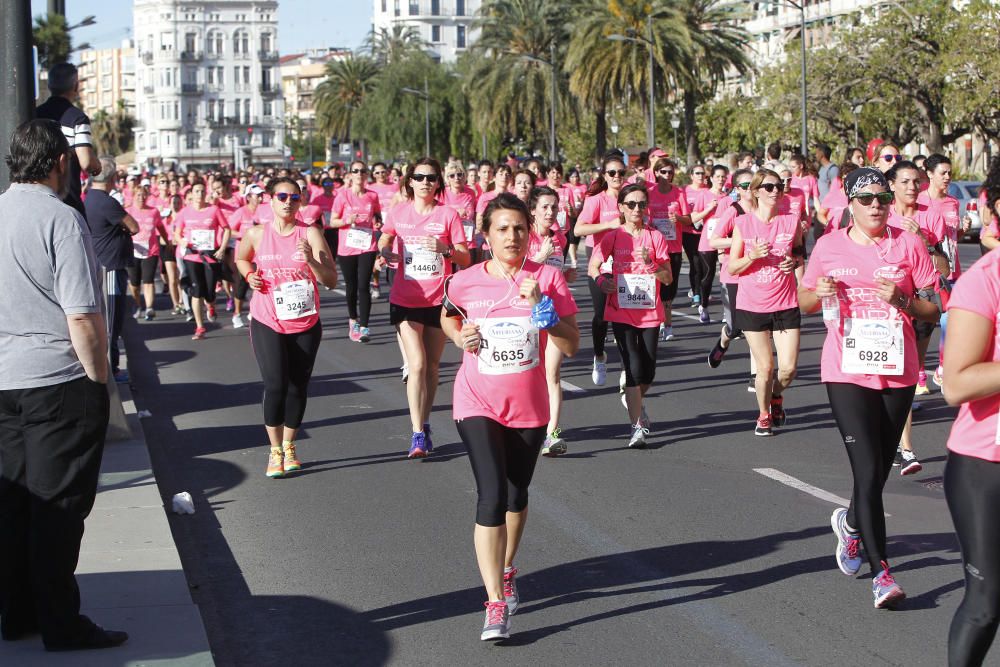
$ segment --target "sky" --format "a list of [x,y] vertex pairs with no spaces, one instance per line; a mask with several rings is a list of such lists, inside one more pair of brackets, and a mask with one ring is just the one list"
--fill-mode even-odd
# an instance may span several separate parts
[[[281,54],[298,52],[305,49],[332,46],[356,48],[361,45],[371,26],[373,3],[369,0],[279,0],[278,46]],[[98,3],[91,0],[66,0],[67,18],[71,25],[80,22],[86,15],[96,15],[97,24],[73,30],[73,43],[77,45],[86,42],[95,48],[111,48],[120,46],[122,41],[131,37],[132,21],[132,0],[102,0]],[[46,13],[47,0],[31,0],[32,15],[37,16]]]

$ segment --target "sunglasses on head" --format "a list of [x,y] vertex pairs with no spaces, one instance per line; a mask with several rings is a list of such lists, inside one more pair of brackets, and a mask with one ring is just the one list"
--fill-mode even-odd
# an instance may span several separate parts
[[437,178],[437,174],[431,173],[432,174],[422,173],[415,173],[410,176],[411,180],[418,182],[431,181],[435,181]]
[[275,193],[274,197],[280,202],[283,203],[290,200],[293,203],[299,203],[301,199],[301,194],[281,192],[279,193]]
[[351,172],[353,174],[367,174],[369,169],[365,168],[361,168],[359,169],[352,169]]
[[618,177],[622,177],[626,176],[626,170],[623,169],[621,170],[610,169],[605,171],[605,175],[613,178]]
[[776,190],[780,193],[784,191],[784,185],[781,183],[764,183],[760,185],[760,189],[762,189],[770,193]]
[[876,198],[880,204],[884,206],[891,204],[894,200],[894,193],[889,191],[876,193],[859,193],[852,198],[865,206],[870,206]]
[[640,211],[646,210],[648,205],[647,201],[626,201],[622,204],[629,209],[634,210],[637,206]]
[[885,155],[881,156],[881,159],[888,163],[902,161],[903,157],[898,154],[894,155]]

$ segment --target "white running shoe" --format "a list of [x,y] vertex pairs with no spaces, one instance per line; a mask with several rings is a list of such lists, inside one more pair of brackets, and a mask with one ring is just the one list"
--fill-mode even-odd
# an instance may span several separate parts
[[669,341],[674,339],[674,332],[672,326],[667,326],[661,325],[660,336],[660,341]]
[[641,423],[633,426],[632,429],[632,435],[627,448],[634,449],[643,449],[647,446],[646,437],[649,433],[648,429],[643,427]]
[[234,329],[245,328],[246,324],[243,320],[241,314],[234,314],[232,317],[232,325]]
[[592,378],[594,385],[599,386],[604,386],[606,382],[607,369],[606,360],[606,354],[603,361],[595,356],[593,361]]
[[624,395],[626,383],[626,374],[623,369],[620,374],[619,383],[619,393]]
[[372,300],[377,300],[381,298],[381,294],[379,286],[372,286],[370,292]]

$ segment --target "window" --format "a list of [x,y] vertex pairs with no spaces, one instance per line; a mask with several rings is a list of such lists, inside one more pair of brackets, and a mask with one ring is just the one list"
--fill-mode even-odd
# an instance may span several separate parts
[[466,48],[466,26],[460,25],[456,27],[456,47],[462,49]]
[[249,124],[251,116],[251,99],[244,99],[244,123]]
[[196,45],[197,35],[194,33],[185,33],[185,51],[193,54],[196,50],[197,46]]
[[432,16],[440,16],[440,0],[431,0],[431,12],[430,12]]
[[155,132],[151,132],[149,136],[149,150],[153,151],[157,150],[157,142],[158,134]]
[[179,102],[175,101],[173,104],[173,120],[179,120],[180,116],[180,111]]
[[268,53],[272,51],[272,35],[266,32],[261,34],[260,40],[261,42],[261,51]]
[[400,15],[400,0],[394,0],[394,16],[399,17]]
[[194,133],[189,133],[185,135],[185,147],[189,150],[195,150],[198,146],[198,135]]
[[247,32],[243,30],[239,30],[234,33],[233,44],[233,50],[235,54],[249,55],[249,36]]
[[267,118],[271,117],[273,114],[273,104],[271,100],[262,100],[262,115]]
[[414,16],[419,15],[419,0],[409,0],[409,15]]
[[102,75],[101,81],[101,85],[102,89],[107,90],[111,89],[112,85],[112,77],[110,74]]
[[219,88],[224,88],[224,67],[220,66],[216,68],[216,77],[217,81],[216,82]]
[[246,86],[248,90],[251,82],[251,66],[244,66],[242,72],[243,76],[242,79],[244,85]]
[[441,40],[441,27],[438,25],[431,25],[431,43],[439,43]]
[[381,0],[381,10],[384,14],[387,10],[387,0]]
[[223,55],[223,33],[216,31],[209,34],[207,42],[207,52],[212,55]]
[[465,16],[465,0],[455,0],[455,16]]
[[261,133],[261,145],[264,147],[272,147],[274,144],[274,133],[269,131]]
[[210,148],[217,149],[221,147],[221,134],[213,132],[210,137]]
[[172,133],[165,133],[164,138],[164,145],[167,149],[171,148],[172,144]]
[[240,80],[241,66],[234,66],[234,77],[233,77],[235,89],[240,90]]
[[138,151],[141,152],[145,150],[145,136],[142,134],[138,134],[136,138],[136,142]]

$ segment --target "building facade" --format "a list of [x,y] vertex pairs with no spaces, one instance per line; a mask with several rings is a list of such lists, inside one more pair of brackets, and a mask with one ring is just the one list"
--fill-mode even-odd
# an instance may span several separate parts
[[289,126],[300,122],[309,123],[315,120],[315,109],[314,94],[317,87],[326,77],[326,65],[333,60],[346,58],[352,55],[352,50],[344,48],[311,49],[305,52],[285,55],[280,60],[280,73],[283,96],[285,101],[285,109],[286,119]]
[[257,164],[281,163],[284,158],[284,107],[280,83],[276,0],[135,0],[133,13],[136,60],[136,161],[141,164],[194,166],[253,162]]
[[81,85],[80,106],[91,116],[100,111],[110,115],[121,109],[129,115],[134,117],[136,113],[135,62],[135,51],[131,40],[126,40],[121,47],[108,49],[88,49],[80,52],[79,72]]
[[413,26],[419,31],[420,37],[428,43],[431,55],[441,62],[454,62],[460,54],[469,48],[475,41],[477,34],[471,27],[481,6],[481,0],[373,0],[373,28],[377,31],[399,25]]

